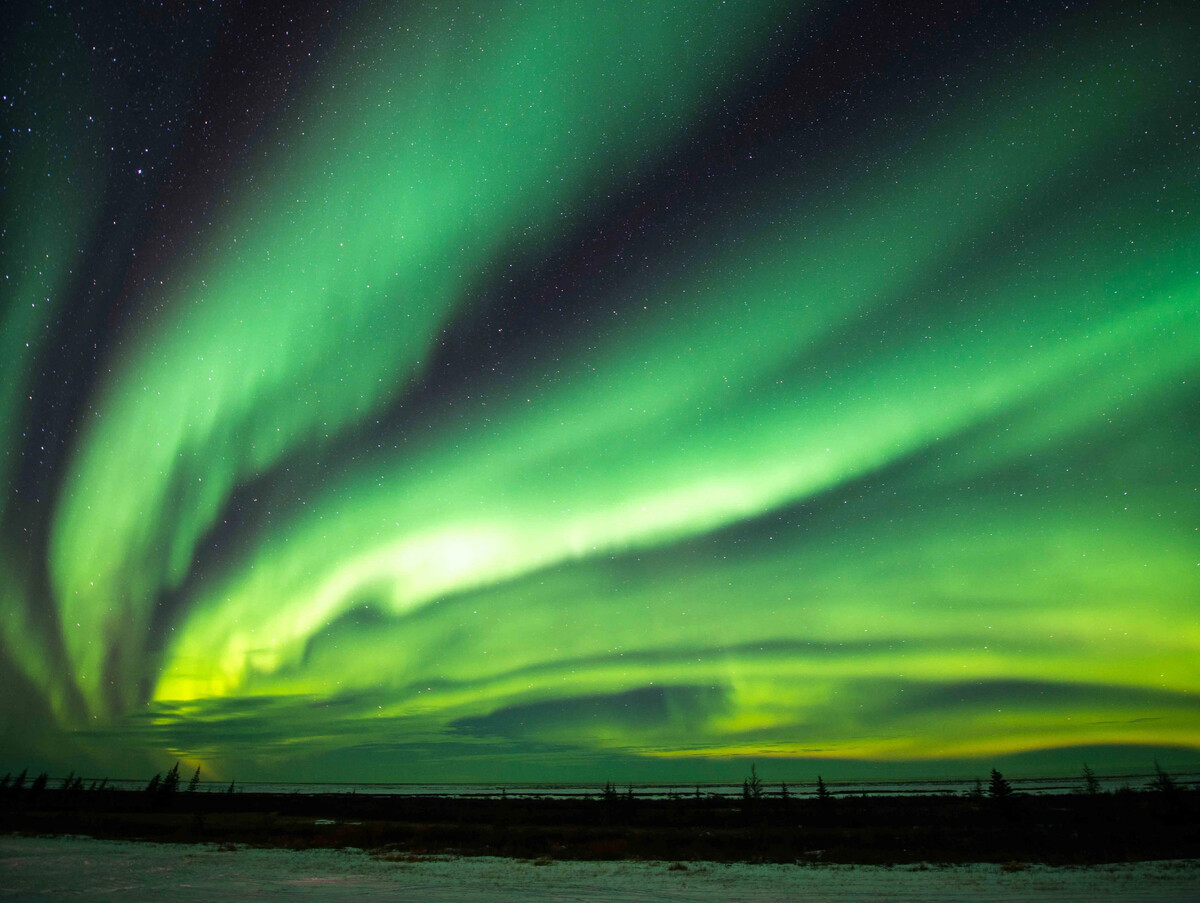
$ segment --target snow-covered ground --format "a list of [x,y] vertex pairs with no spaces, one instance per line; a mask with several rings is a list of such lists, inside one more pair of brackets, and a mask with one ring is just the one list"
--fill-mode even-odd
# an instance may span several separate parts
[[288,851],[103,841],[89,838],[0,837],[0,900],[102,899],[108,901],[322,900],[335,901],[378,900],[471,903],[596,900],[611,901],[804,901],[1096,901],[1200,901],[1200,860],[1073,868],[1031,867],[1010,871],[994,865],[902,867],[686,864],[686,868],[663,862],[554,862],[542,864],[494,858],[438,858],[394,862],[349,850]]

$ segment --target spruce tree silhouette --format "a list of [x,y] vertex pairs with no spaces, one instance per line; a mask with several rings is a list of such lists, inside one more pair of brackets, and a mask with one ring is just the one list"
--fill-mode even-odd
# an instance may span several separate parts
[[159,789],[160,794],[164,797],[170,797],[178,790],[179,784],[179,764],[177,761],[163,779]]
[[1005,799],[1011,797],[1013,793],[1012,787],[999,771],[993,768],[991,774],[988,790],[988,795],[994,799]]
[[817,784],[817,799],[826,800],[830,798],[830,794],[821,776],[819,774]]
[[1084,762],[1082,774],[1084,792],[1090,794],[1096,794],[1100,792],[1100,784],[1093,770]]
[[1150,789],[1162,794],[1166,797],[1173,798],[1178,790],[1177,784],[1171,776],[1163,770],[1159,762],[1155,759],[1154,766],[1155,776],[1149,785]]
[[757,800],[761,798],[762,794],[762,782],[757,773],[755,764],[752,763],[751,768],[750,776],[744,780],[743,787],[743,798],[746,800]]

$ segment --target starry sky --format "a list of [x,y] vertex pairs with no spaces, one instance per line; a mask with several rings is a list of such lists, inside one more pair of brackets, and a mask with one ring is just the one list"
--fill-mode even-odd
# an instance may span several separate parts
[[0,728],[0,764],[135,776],[180,759],[214,776],[286,780],[739,780],[752,760],[767,779],[967,775],[996,763],[1028,774],[1194,765],[1200,752],[1200,82],[1200,12],[1190,3],[624,2],[169,3],[12,3],[3,9],[0,432]]

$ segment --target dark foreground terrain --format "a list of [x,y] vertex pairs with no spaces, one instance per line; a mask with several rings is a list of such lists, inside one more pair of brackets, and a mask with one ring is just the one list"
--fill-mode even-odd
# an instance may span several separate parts
[[248,845],[297,849],[355,847],[377,851],[391,858],[445,854],[593,860],[632,859],[774,862],[817,861],[866,864],[967,862],[1079,864],[1200,857],[1200,791],[995,797],[953,796],[733,799],[705,797],[642,799],[625,795],[578,799],[477,798],[181,792],[167,795],[125,790],[64,791],[46,788],[35,794],[25,789],[0,798],[0,832],[82,834],[102,838]]

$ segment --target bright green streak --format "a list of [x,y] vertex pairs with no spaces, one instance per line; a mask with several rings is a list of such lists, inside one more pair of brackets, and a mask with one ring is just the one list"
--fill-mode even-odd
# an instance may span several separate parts
[[160,294],[170,305],[125,352],[101,393],[96,417],[79,448],[58,519],[51,562],[70,651],[85,698],[102,710],[103,663],[113,648],[123,649],[120,686],[139,673],[141,637],[158,596],[186,576],[198,538],[212,525],[230,491],[300,448],[318,448],[389,401],[426,366],[439,331],[457,311],[470,305],[481,272],[547,234],[602,189],[628,181],[692,129],[697,118],[746,67],[785,3],[679,9],[670,4],[614,3],[591,8],[551,3],[533,11],[480,3],[452,14],[430,13],[417,23],[367,17],[345,41],[360,49],[330,68],[293,126],[282,116],[282,150],[248,166],[238,192],[245,200],[239,212],[213,233],[200,263],[166,281]]
[[[582,743],[677,753],[684,733],[708,752],[796,751],[799,734],[837,754],[908,757],[1086,742],[1197,742],[1197,716],[1179,699],[1197,691],[1197,632],[1186,627],[1199,584],[1186,538],[1198,501],[1152,481],[1128,518],[1105,499],[1146,473],[1129,432],[1171,409],[1200,365],[1200,284],[1195,223],[1171,209],[1192,210],[1196,188],[1171,166],[1130,177],[1092,199],[1074,197],[1080,173],[1101,172],[1114,154],[1137,153],[1133,127],[1166,119],[1187,48],[1163,31],[1113,62],[1085,44],[1068,60],[1027,60],[972,111],[944,117],[923,147],[856,181],[850,197],[818,198],[777,226],[746,222],[728,247],[687,248],[636,292],[612,326],[582,337],[573,355],[526,374],[520,386],[461,399],[468,413],[413,452],[379,455],[323,491],[192,606],[168,655],[159,700],[247,694],[323,695],[388,686],[390,717],[442,724],[509,705],[631,690],[652,684],[724,687],[724,706],[643,729],[603,722]],[[607,581],[602,560],[671,546],[873,475],[931,513],[899,515],[895,529],[855,524],[855,543],[800,534],[764,561],[702,562],[701,573],[627,588]],[[833,717],[834,698],[872,699],[883,680],[924,684],[977,680],[1116,686],[1165,695],[1163,724],[1112,728],[1116,715],[1135,719],[1145,704],[1078,699],[994,717],[978,712],[939,726],[919,712],[861,739],[870,721]],[[1085,473],[1080,490],[1057,489],[1089,442],[1110,443],[1122,459]],[[867,635],[881,643],[843,655],[753,653],[773,641],[842,645]],[[360,631],[337,619],[367,603],[385,622]],[[1030,197],[1073,196],[1070,209],[1030,210]],[[934,471],[904,478],[906,466],[946,448]],[[965,486],[978,497],[978,509],[944,501]],[[537,737],[563,741],[581,729],[569,721]],[[1033,459],[1039,481],[1026,487],[1017,466]],[[972,249],[998,233],[997,250],[981,261]],[[1005,488],[970,489],[981,478]],[[1179,442],[1160,428],[1158,446]]]

